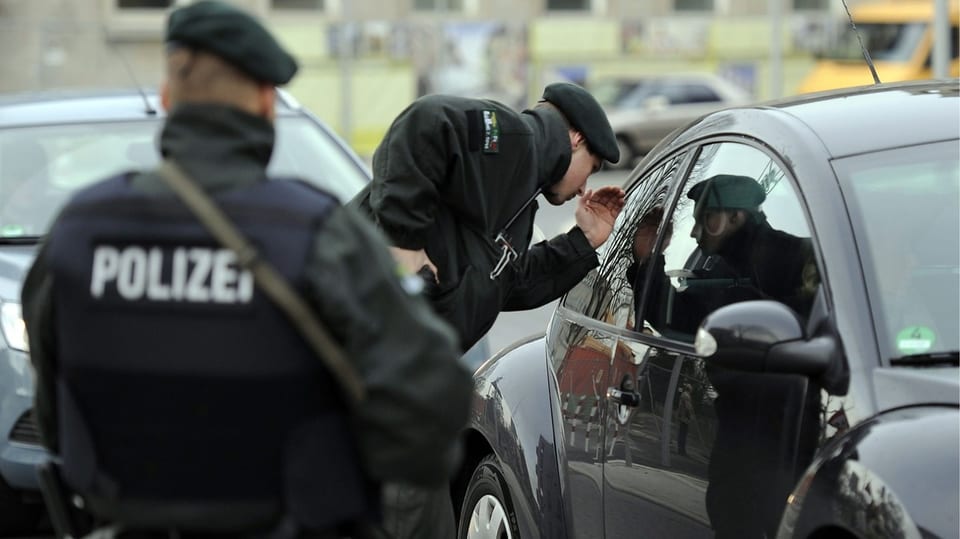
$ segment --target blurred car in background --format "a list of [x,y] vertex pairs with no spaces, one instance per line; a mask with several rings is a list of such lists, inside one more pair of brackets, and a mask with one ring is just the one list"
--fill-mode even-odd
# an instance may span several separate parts
[[[496,354],[476,371],[471,423],[464,435],[465,460],[452,490],[460,516],[459,539],[479,537],[832,538],[960,536],[960,222],[960,80],[903,82],[813,94],[716,112],[670,135],[636,167],[625,182],[626,204],[599,254],[600,264],[561,299],[545,331]],[[760,224],[745,234],[775,234],[807,246],[808,255],[797,259],[801,247],[778,249],[740,235],[707,253],[693,237],[719,236],[717,212],[687,196],[693,188],[733,177],[755,181],[763,196],[750,211]],[[647,270],[636,255],[638,242],[648,247],[639,251],[656,271]]]
[[669,133],[703,115],[727,107],[745,104],[751,100],[751,96],[738,86],[717,75],[706,73],[672,73],[668,74],[599,79],[590,85],[590,90],[604,108],[616,136],[620,152],[620,160],[615,166],[619,168],[632,168],[638,158],[644,155]]
[[[28,356],[27,341],[19,303],[22,282],[39,244],[57,213],[74,191],[126,170],[150,168],[158,164],[157,138],[165,116],[155,95],[142,95],[136,91],[60,94],[29,94],[0,97],[0,324],[0,467],[0,536],[29,531],[43,513],[35,468],[46,457],[33,416],[33,375]],[[308,181],[347,201],[369,181],[370,173],[365,163],[335,134],[285,92],[277,94],[276,145],[268,171],[273,177],[297,177]]]

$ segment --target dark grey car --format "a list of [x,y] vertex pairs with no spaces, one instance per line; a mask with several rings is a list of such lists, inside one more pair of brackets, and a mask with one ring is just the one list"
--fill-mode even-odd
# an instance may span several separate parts
[[[486,362],[475,374],[475,408],[466,438],[467,461],[454,488],[461,537],[690,537],[957,537],[960,471],[960,131],[960,83],[952,80],[869,86],[720,111],[704,117],[662,141],[634,170],[627,181],[628,201],[600,255],[601,265],[562,299],[543,335],[520,343]],[[712,232],[690,195],[692,185],[724,175],[752,178],[763,188],[762,218],[789,249],[768,248],[745,255],[778,268],[773,272],[707,279],[713,268],[733,263],[694,240]],[[653,236],[653,259],[662,260],[663,270],[636,264],[634,244],[640,222],[655,207],[666,214]],[[698,293],[730,300],[716,303],[691,326],[682,306]],[[773,293],[758,282],[797,275],[790,297]]]
[[[46,458],[32,414],[33,380],[19,303],[22,280],[33,259],[37,245],[61,206],[79,188],[123,171],[155,167],[159,158],[156,140],[164,118],[155,95],[141,96],[137,91],[34,94],[0,97],[0,327],[2,334],[0,341],[0,536],[30,528],[42,512],[35,466]],[[277,144],[268,170],[275,177],[298,177],[309,181],[347,201],[369,181],[369,170],[356,154],[317,118],[282,91],[277,102]]]

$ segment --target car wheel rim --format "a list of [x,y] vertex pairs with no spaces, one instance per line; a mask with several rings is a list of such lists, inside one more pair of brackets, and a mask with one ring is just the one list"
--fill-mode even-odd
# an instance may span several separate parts
[[495,496],[485,495],[477,501],[472,512],[467,535],[467,539],[512,539],[512,536],[503,504]]

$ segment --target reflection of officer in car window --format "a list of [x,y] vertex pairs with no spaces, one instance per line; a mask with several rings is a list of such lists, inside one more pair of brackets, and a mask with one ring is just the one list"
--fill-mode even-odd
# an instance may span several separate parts
[[[635,255],[641,277],[646,266],[654,267],[654,283],[645,306],[646,319],[659,328],[672,329],[686,339],[707,314],[726,304],[754,299],[773,299],[784,303],[806,316],[816,275],[810,241],[772,228],[760,208],[767,195],[760,184],[747,176],[717,175],[694,185],[686,195],[694,202],[692,235],[699,247],[692,253],[675,289],[664,272],[664,256],[650,260],[652,246],[642,250],[643,242],[635,242]],[[786,494],[796,479],[795,462],[807,463],[816,440],[817,392],[792,378],[733,372],[708,365],[707,376],[717,395],[714,404],[718,429],[710,455],[706,508],[717,537],[763,537],[773,535]]]
[[650,250],[634,252],[642,272],[650,263],[659,269],[645,312],[647,321],[690,335],[705,316],[723,305],[753,299],[772,299],[785,303],[803,316],[807,314],[812,296],[810,291],[816,280],[816,272],[809,238],[800,238],[771,227],[760,207],[766,197],[764,190],[754,179],[744,176],[723,174],[714,176],[693,186],[686,195],[694,201],[695,224],[690,235],[697,241],[698,251],[691,256],[679,288],[673,289],[664,273],[664,259],[662,255],[649,263]]
[[[660,206],[655,206],[645,213],[638,222],[633,236],[632,251],[634,261],[626,271],[627,282],[634,290],[634,311],[638,310],[640,306],[642,280],[645,275],[645,270],[649,266],[646,262],[654,248],[658,230],[664,217],[664,209]],[[673,232],[672,221],[668,221],[665,227],[664,234],[665,238],[661,251],[669,246]],[[639,331],[643,326],[643,317],[635,316],[634,327]],[[664,265],[662,253],[658,257],[660,262],[658,266],[662,269]]]

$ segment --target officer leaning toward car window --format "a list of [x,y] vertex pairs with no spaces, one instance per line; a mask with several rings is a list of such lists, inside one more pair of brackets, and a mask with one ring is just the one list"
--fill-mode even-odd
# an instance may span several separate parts
[[[220,205],[237,226],[304,297],[365,379],[366,399],[430,424],[430,440],[402,442],[384,436],[391,418],[350,413],[333,378],[283,314],[259,291],[249,271],[238,266],[234,253],[218,245],[155,172],[131,173],[98,183],[78,193],[59,215],[24,284],[22,303],[36,375],[36,410],[44,445],[62,460],[63,483],[86,498],[87,507],[105,522],[120,522],[130,535],[178,524],[175,533],[186,538],[219,531],[219,536],[324,537],[363,536],[380,517],[380,482],[411,479],[411,470],[452,470],[456,438],[466,421],[471,383],[469,372],[458,363],[454,335],[401,277],[381,235],[360,215],[323,192],[298,181],[267,181],[266,170],[274,144],[275,86],[289,81],[298,69],[293,57],[250,15],[224,3],[203,0],[171,12],[167,29],[167,78],[160,97],[169,114],[160,138],[160,150]],[[403,463],[390,469],[371,469],[373,450]]]
[[[458,331],[460,348],[467,351],[490,329],[500,312],[536,308],[560,297],[599,264],[595,249],[607,240],[625,199],[621,187],[586,188],[587,177],[599,170],[604,160],[616,162],[620,156],[613,131],[600,105],[584,88],[570,83],[554,83],[547,86],[538,105],[521,113],[495,101],[432,94],[416,100],[395,119],[373,155],[373,182],[350,202],[368,214],[389,239],[394,255],[405,269],[425,276],[426,294],[436,311]],[[456,533],[448,492],[427,493],[399,487],[387,490],[387,527],[400,537],[455,537]],[[552,205],[560,205],[580,195],[575,213],[576,225],[568,232],[530,247],[537,204],[535,200],[541,194]]]

